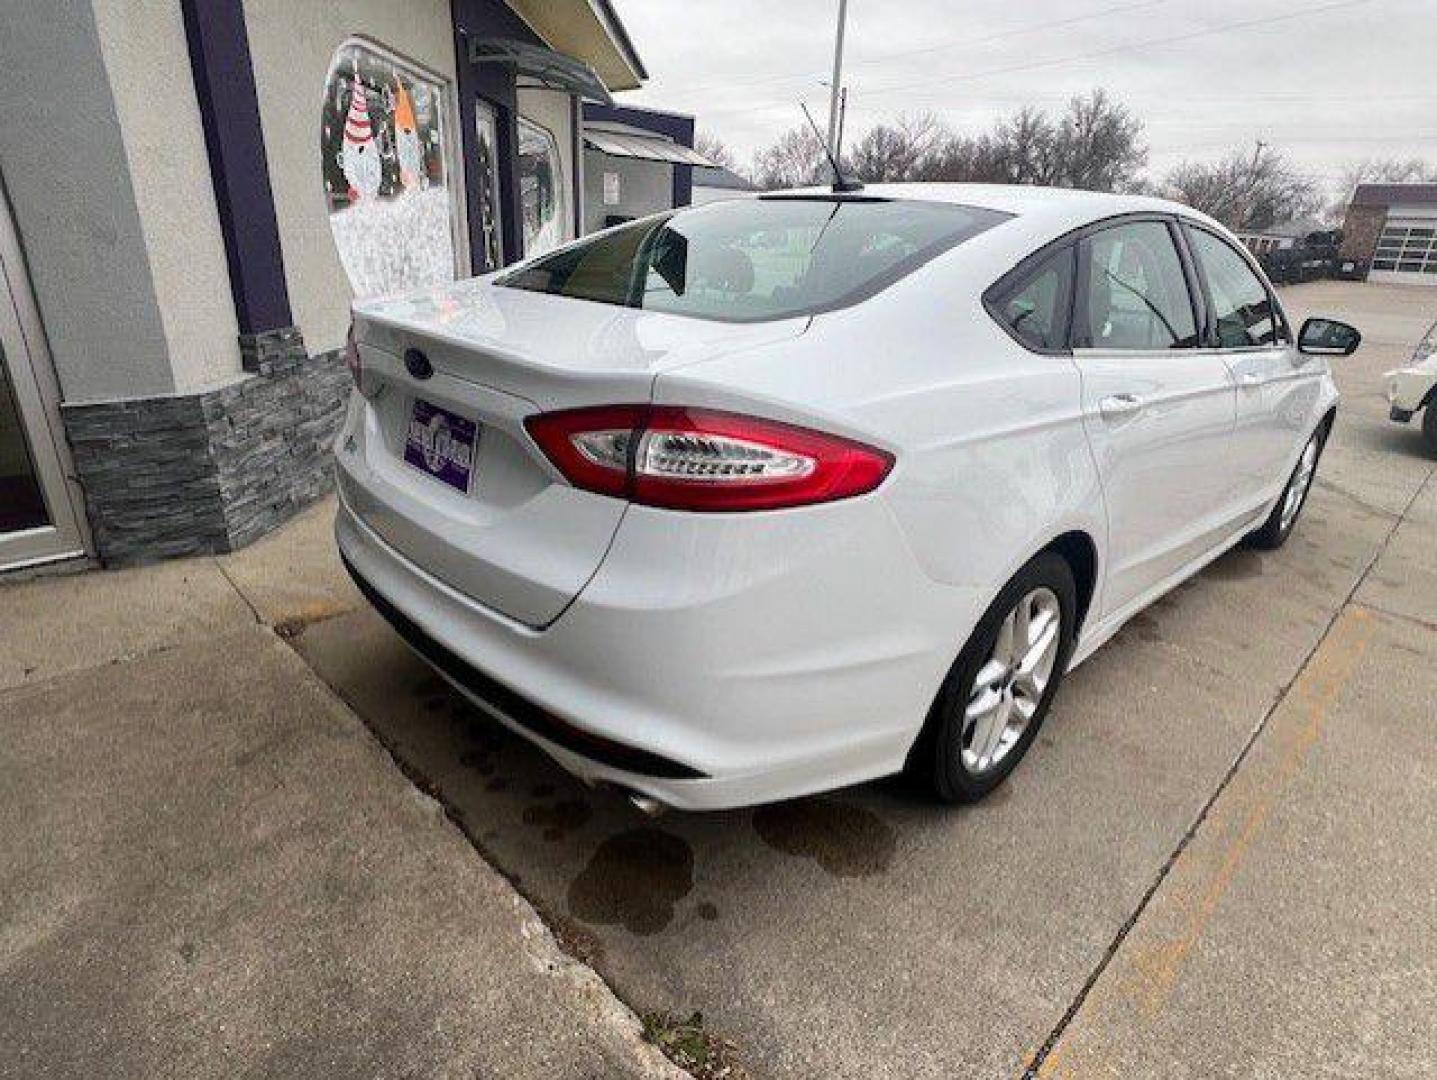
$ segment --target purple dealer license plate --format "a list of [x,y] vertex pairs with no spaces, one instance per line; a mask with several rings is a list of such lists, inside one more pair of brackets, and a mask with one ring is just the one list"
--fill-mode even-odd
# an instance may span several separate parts
[[461,492],[468,492],[478,432],[477,423],[449,412],[421,399],[415,399],[406,439],[404,458],[407,463]]

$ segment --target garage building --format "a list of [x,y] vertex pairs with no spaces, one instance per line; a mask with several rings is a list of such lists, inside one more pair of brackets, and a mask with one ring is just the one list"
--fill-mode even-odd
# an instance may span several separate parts
[[1437,183],[1375,183],[1358,185],[1346,214],[1341,257],[1366,267],[1368,280],[1391,283],[1437,286]]

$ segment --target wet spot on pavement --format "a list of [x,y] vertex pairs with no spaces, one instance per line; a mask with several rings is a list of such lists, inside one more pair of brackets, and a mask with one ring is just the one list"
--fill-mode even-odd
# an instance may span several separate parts
[[587,923],[601,925],[622,925],[636,935],[652,935],[664,929],[673,918],[675,904],[689,894],[693,885],[693,853],[687,841],[658,828],[642,827],[612,835],[596,849],[587,866],[570,884],[567,903],[572,914]]
[[698,904],[696,908],[696,912],[700,919],[707,921],[715,921],[718,917],[719,912],[715,904],[706,901]]
[[840,877],[872,876],[883,873],[892,861],[896,840],[894,829],[871,811],[828,799],[807,799],[762,807],[754,813],[753,824],[761,839],[769,846],[786,854],[815,859],[823,870]]
[[1129,620],[1124,629],[1125,634],[1135,637],[1139,640],[1150,643],[1158,643],[1164,640],[1157,621],[1149,612],[1140,612]]
[[1263,556],[1255,550],[1244,548],[1238,548],[1221,557],[1211,564],[1206,572],[1214,577],[1225,580],[1246,580],[1260,576],[1263,571]]
[[525,824],[542,828],[544,840],[551,842],[559,841],[566,834],[584,825],[592,817],[592,808],[586,800],[572,799],[546,805],[533,805],[525,809],[523,816]]

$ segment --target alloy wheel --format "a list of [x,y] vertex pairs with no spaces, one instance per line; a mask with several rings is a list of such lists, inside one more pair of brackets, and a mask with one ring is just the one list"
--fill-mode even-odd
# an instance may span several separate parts
[[1319,449],[1319,438],[1315,435],[1305,447],[1285,494],[1279,529],[1284,533],[1291,529],[1302,507],[1314,477]]
[[1056,594],[1048,587],[1039,587],[1026,594],[1001,623],[993,648],[975,678],[965,710],[960,755],[964,770],[974,776],[986,774],[1001,764],[1022,737],[1038,711],[1053,674],[1062,641],[1063,627],[1062,607]]

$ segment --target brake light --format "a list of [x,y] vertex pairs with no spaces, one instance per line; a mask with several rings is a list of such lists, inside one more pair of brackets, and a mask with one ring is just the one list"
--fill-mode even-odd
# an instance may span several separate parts
[[346,364],[356,387],[363,389],[362,376],[363,370],[352,323],[347,334],[344,350]]
[[730,413],[671,406],[603,406],[538,415],[525,421],[530,435],[560,472],[576,487],[657,507],[701,511],[734,511],[778,509],[843,499],[874,490],[886,478],[895,460],[891,454],[849,439],[788,424]]

